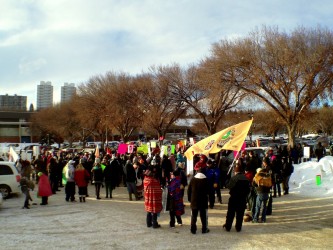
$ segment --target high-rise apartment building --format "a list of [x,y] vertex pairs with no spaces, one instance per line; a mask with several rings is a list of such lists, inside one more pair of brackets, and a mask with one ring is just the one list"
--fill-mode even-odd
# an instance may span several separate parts
[[53,105],[53,87],[51,82],[49,81],[46,82],[41,80],[40,85],[37,85],[37,110],[39,110],[43,108],[52,107]]
[[61,87],[61,102],[69,101],[76,92],[76,88],[74,83],[64,83],[64,86]]
[[27,96],[19,96],[15,94],[14,96],[10,96],[7,94],[5,95],[0,95],[0,110],[3,111],[27,111]]

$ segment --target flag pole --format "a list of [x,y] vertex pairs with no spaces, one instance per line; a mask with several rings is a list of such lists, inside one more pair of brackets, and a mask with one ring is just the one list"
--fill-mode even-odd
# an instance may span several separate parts
[[240,151],[237,151],[237,152],[236,156],[235,156],[233,161],[229,168],[228,172],[227,173],[228,176],[231,171],[231,169],[232,169],[235,162],[236,161]]

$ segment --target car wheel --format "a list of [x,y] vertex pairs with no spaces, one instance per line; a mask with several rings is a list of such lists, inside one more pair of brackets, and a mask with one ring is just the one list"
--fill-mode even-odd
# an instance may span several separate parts
[[2,193],[3,199],[9,198],[10,194],[10,188],[6,185],[0,185],[0,192]]

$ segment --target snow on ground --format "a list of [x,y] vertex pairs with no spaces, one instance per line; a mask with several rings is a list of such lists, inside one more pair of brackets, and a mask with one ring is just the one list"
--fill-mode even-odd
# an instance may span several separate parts
[[[289,182],[290,186],[290,191],[299,194],[303,196],[314,197],[320,197],[333,196],[333,156],[326,156],[318,162],[314,159],[310,161],[299,164],[294,164],[294,172],[291,177]],[[321,179],[321,183],[322,184],[318,185],[316,180],[318,174]]]
[[[295,169],[290,181],[289,195],[284,195],[273,199],[273,210],[272,215],[268,216],[266,223],[243,223],[242,231],[238,234],[233,226],[231,232],[224,231],[222,227],[227,213],[229,193],[227,189],[222,190],[223,204],[216,204],[214,209],[208,209],[208,224],[211,231],[207,234],[201,234],[201,225],[199,217],[197,222],[198,230],[196,236],[190,233],[191,210],[186,195],[184,200],[186,205],[185,213],[182,217],[184,225],[169,229],[169,214],[162,212],[158,220],[162,227],[158,229],[147,228],[145,220],[146,214],[143,201],[129,201],[126,187],[119,187],[114,190],[113,199],[105,198],[105,188],[102,189],[101,201],[94,198],[94,186],[89,185],[89,196],[86,203],[73,203],[65,201],[64,188],[49,198],[49,206],[39,206],[40,199],[36,198],[36,191],[32,192],[33,201],[37,205],[32,205],[30,210],[21,209],[24,201],[24,195],[18,195],[4,201],[0,209],[0,249],[13,250],[24,249],[62,249],[78,249],[82,250],[99,249],[159,249],[163,250],[194,249],[331,249],[333,244],[333,190],[332,173],[333,157],[324,157],[319,163],[313,161],[295,165]],[[322,174],[322,185],[316,185],[316,174]]]

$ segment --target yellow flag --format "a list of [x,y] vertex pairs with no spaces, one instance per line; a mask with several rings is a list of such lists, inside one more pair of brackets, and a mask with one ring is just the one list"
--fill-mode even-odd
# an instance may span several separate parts
[[202,140],[198,142],[192,146],[186,151],[184,155],[190,160],[192,160],[195,154],[202,154],[206,155],[216,153],[223,149],[228,150],[239,151],[241,148],[251,126],[253,119],[240,123],[229,127]]
[[98,144],[96,144],[95,155],[96,158],[99,158],[100,156],[99,148]]

